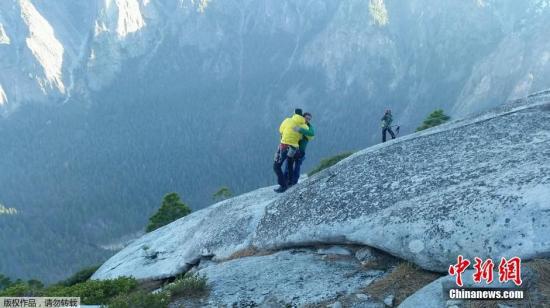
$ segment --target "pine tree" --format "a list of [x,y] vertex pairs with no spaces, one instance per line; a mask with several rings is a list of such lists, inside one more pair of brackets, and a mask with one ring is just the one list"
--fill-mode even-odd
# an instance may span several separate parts
[[218,191],[213,194],[213,200],[217,202],[230,198],[234,195],[233,194],[230,189],[226,186],[222,186]]
[[146,232],[150,232],[170,223],[191,213],[191,209],[185,204],[181,200],[177,193],[170,193],[165,195],[161,206],[157,212],[149,218],[149,223],[146,229]]
[[10,278],[2,274],[0,274],[0,290],[1,290],[5,289],[9,287],[13,284]]
[[450,120],[450,117],[444,114],[444,111],[441,109],[437,109],[428,115],[428,116],[423,122],[421,126],[416,129],[417,132],[420,131],[442,124]]

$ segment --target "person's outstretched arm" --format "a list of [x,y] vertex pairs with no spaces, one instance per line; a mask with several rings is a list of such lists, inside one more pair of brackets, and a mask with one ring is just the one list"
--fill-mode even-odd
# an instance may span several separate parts
[[309,137],[313,137],[315,134],[315,130],[314,132],[313,124],[312,126],[310,123],[309,128],[305,129],[307,128],[300,127],[299,132],[305,136]]

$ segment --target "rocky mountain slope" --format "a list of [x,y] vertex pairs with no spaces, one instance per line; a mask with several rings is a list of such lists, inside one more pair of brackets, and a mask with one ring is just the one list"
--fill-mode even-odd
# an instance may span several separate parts
[[[315,304],[333,301],[362,291],[371,282],[385,273],[374,270],[361,271],[359,263],[365,254],[358,257],[357,248],[331,248],[332,252],[315,248],[325,245],[367,246],[411,262],[427,270],[445,273],[459,254],[470,259],[477,257],[484,259],[518,256],[525,261],[550,256],[550,163],[550,92],[542,92],[493,110],[368,148],[309,178],[281,195],[272,192],[272,187],[263,188],[219,203],[185,217],[140,238],[109,259],[94,275],[94,279],[107,279],[126,275],[147,281],[165,279],[187,271],[196,271],[210,278],[212,291],[206,303],[210,305],[240,305],[244,303]],[[307,292],[301,292],[292,286],[285,293],[274,286],[277,281],[285,281],[289,286],[302,285]],[[335,282],[334,289],[325,285],[326,279]],[[339,256],[337,262],[321,255]],[[308,276],[309,285],[301,280]],[[339,274],[349,278],[341,281]]]

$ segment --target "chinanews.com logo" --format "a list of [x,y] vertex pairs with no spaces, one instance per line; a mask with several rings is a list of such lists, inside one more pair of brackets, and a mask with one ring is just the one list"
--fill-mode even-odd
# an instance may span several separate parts
[[[509,259],[501,258],[496,268],[498,272],[495,271],[495,264],[492,259],[483,260],[477,257],[474,258],[472,281],[466,288],[464,284],[463,276],[472,263],[461,255],[457,256],[457,263],[449,266],[448,274],[455,277],[455,283],[457,287],[451,287],[446,289],[447,299],[456,300],[521,300],[525,297],[524,290],[520,288],[522,284],[521,271],[521,259],[518,257],[513,257]],[[498,275],[498,285],[497,279],[496,275]]]

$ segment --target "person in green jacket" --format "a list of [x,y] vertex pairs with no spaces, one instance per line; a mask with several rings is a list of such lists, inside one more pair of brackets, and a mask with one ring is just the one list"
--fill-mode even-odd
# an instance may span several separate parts
[[[273,190],[278,193],[284,192],[290,185],[293,174],[294,158],[299,148],[299,142],[303,136],[299,131],[299,128],[307,129],[306,121],[302,114],[302,110],[298,108],[294,111],[294,115],[284,120],[279,127],[279,132],[281,136],[281,140],[274,158],[273,169],[277,177],[277,180],[279,187]],[[285,175],[282,168],[285,161],[287,162],[287,169],[288,171]]]
[[[310,141],[314,138],[315,134],[314,128],[311,123],[312,117],[311,113],[307,112],[303,114],[306,122],[307,129],[303,127],[297,126],[293,127],[294,131],[299,132],[303,136],[299,142],[299,148],[294,157],[293,161],[287,161],[285,172],[285,177],[289,172],[289,167],[292,167],[292,177],[289,182],[290,186],[294,185],[298,182],[300,175],[300,171],[301,165],[305,159],[305,154],[308,143]],[[293,167],[288,165],[293,162]]]
[[395,140],[395,135],[391,128],[392,120],[393,122],[391,111],[390,109],[387,109],[384,114],[384,115],[381,120],[382,122],[382,142],[386,142],[386,132],[389,132],[393,140],[394,138]]

